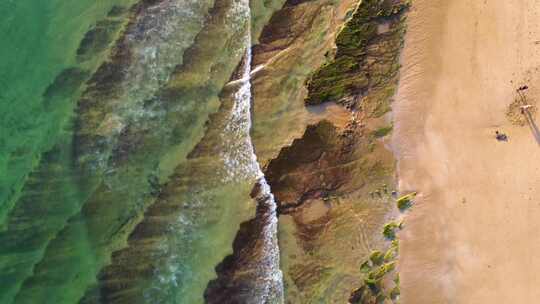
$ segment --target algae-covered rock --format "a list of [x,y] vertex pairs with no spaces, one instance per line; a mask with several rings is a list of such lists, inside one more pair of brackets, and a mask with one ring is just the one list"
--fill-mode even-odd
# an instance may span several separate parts
[[397,199],[396,203],[399,210],[403,212],[404,211],[405,211],[411,207],[413,203],[413,199],[415,198],[416,194],[416,192],[415,192],[403,196]]
[[[361,106],[361,99],[373,91],[380,90],[379,94],[386,90],[385,85],[397,81],[397,75],[399,68],[399,52],[403,45],[404,23],[404,13],[410,5],[407,1],[384,0],[366,0],[361,3],[356,11],[339,34],[336,41],[337,51],[334,59],[328,62],[312,75],[308,83],[309,96],[306,100],[306,104],[311,105],[332,101],[350,108],[357,108]],[[381,109],[371,109],[373,115],[380,115],[389,110],[387,106],[381,113]]]
[[384,226],[383,233],[386,239],[393,240],[395,239],[396,235],[396,231],[399,227],[399,224],[398,224],[394,222],[390,222]]

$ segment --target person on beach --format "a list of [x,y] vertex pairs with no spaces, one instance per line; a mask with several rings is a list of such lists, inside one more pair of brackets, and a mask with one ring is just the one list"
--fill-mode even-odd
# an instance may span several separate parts
[[499,141],[508,141],[508,138],[506,134],[502,133],[497,130],[495,133],[496,135],[496,139]]

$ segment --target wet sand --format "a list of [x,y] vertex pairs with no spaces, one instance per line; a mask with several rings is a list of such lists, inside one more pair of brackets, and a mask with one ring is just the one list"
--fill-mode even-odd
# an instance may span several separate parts
[[[540,42],[539,2],[532,0],[501,1],[475,0],[415,0],[409,18],[409,29],[404,50],[401,83],[394,108],[396,127],[393,140],[399,162],[399,187],[402,192],[416,191],[420,193],[416,204],[405,219],[405,228],[401,235],[401,252],[400,263],[402,304],[538,303],[540,296],[540,186],[540,143],[528,126],[512,126],[505,116],[506,109],[515,97],[515,89],[522,84],[530,85],[529,98],[540,99]],[[509,142],[497,142],[494,137],[496,129],[509,135]]]

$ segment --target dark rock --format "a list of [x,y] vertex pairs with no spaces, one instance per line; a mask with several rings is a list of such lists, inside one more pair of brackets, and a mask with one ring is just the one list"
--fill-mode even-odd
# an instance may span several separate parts
[[48,86],[43,95],[45,107],[50,110],[54,105],[54,100],[57,98],[66,98],[70,96],[76,92],[86,80],[89,76],[88,72],[75,67],[65,69],[57,76],[52,84]]
[[112,43],[114,39],[114,35],[121,26],[123,22],[119,20],[112,20],[106,19],[99,22],[91,29],[87,32],[81,42],[77,51],[77,56],[79,61],[85,60],[89,58],[90,56],[95,55],[104,50]]

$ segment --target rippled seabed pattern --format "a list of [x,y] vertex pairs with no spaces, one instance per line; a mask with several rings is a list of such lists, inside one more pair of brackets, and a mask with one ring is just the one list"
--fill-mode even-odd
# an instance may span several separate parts
[[[231,245],[239,224],[253,215],[255,206],[249,194],[260,174],[249,138],[249,78],[243,74],[242,85],[222,91],[249,48],[251,14],[247,0],[75,1],[48,1],[23,0],[1,2],[0,9],[10,13],[0,22],[0,30],[10,45],[0,49],[2,74],[0,99],[2,132],[0,138],[0,303],[203,303],[204,287],[215,275],[213,268],[231,251]],[[274,250],[267,271],[278,271],[278,256]],[[269,246],[276,246],[276,239],[269,239]],[[275,233],[275,220],[269,231]]]

